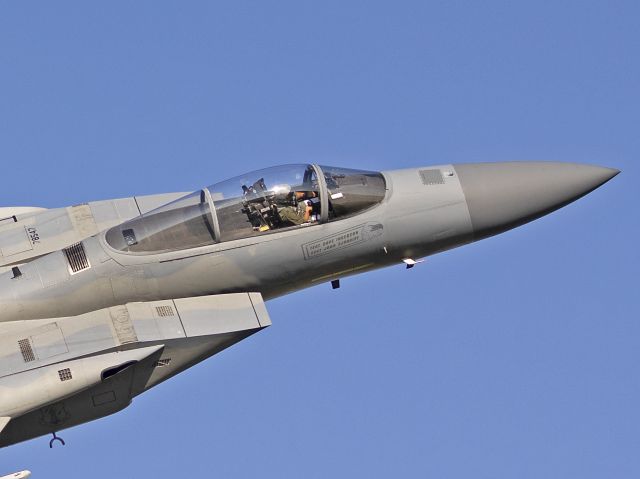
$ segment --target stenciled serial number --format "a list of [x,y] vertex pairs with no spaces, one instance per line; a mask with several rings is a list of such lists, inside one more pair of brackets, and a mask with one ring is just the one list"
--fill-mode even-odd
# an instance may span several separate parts
[[34,245],[40,243],[40,237],[35,227],[29,227],[27,228],[26,228],[28,236],[29,236],[30,240]]
[[305,259],[308,259],[324,255],[344,248],[356,244],[366,241],[382,234],[383,226],[378,223],[370,223],[361,225],[327,237],[308,243],[302,245],[304,255]]

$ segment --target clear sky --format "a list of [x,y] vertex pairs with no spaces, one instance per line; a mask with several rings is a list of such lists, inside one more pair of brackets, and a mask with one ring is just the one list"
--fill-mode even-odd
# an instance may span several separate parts
[[0,475],[29,467],[36,478],[193,477],[249,478],[408,477],[459,478],[635,478],[640,476],[640,327],[638,281],[640,110],[640,4],[636,1],[275,1],[231,1],[1,2],[0,9],[0,205],[66,206],[92,200],[198,188],[250,170],[285,163],[309,161],[351,167],[386,169],[442,163],[539,159],[590,163],[619,168],[623,173],[589,196],[552,215],[503,235],[436,256],[408,272],[401,265],[343,281],[338,292],[325,285],[269,302],[273,326],[136,399],[124,413],[62,432],[68,446],[49,450],[46,437],[0,450]]

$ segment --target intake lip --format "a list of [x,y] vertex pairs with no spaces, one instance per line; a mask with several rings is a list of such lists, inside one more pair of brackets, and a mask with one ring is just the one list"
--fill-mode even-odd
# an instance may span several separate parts
[[503,162],[494,163],[457,164],[453,165],[459,178],[467,203],[474,232],[474,241],[501,233],[541,217],[574,201],[594,190],[618,174],[620,170],[583,164],[556,162]]

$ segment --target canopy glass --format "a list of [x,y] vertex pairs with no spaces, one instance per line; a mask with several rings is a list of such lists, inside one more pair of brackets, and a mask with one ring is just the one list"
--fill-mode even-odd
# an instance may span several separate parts
[[374,206],[383,200],[387,188],[381,173],[307,164],[296,164],[275,167],[256,171],[217,183],[108,230],[106,234],[106,242],[116,250],[132,253],[157,253],[194,248],[221,242],[268,234],[276,231],[310,226],[351,216]]

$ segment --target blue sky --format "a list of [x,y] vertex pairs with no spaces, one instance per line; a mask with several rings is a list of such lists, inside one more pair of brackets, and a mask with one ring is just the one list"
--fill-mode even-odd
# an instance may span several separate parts
[[30,468],[36,478],[191,477],[386,477],[489,478],[639,477],[640,465],[638,254],[638,185],[640,141],[640,5],[632,1],[399,1],[295,1],[273,2],[4,2],[0,7],[0,164],[3,178],[0,205],[64,206],[92,200],[197,188],[250,170],[285,163],[310,161],[356,168],[385,169],[443,163],[541,159],[599,164],[624,170],[615,180],[569,207],[507,234],[442,254],[409,271],[399,266],[345,280],[339,292],[325,284],[269,303],[273,326],[136,399],[129,410],[64,432],[67,447],[49,450],[47,437],[0,450],[0,474]]

